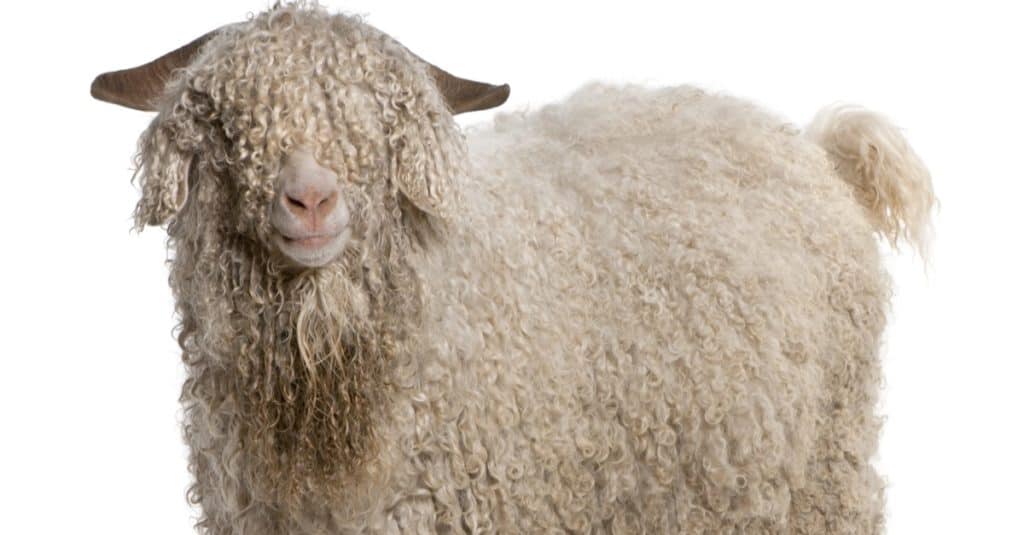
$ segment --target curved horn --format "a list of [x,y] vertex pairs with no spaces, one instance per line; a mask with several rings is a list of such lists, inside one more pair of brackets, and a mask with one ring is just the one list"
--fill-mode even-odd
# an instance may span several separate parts
[[221,30],[217,29],[208,33],[179,48],[143,65],[134,68],[104,73],[95,78],[91,86],[91,95],[99,100],[143,111],[156,111],[155,101],[163,92],[166,84],[174,70],[188,65],[202,46]]
[[510,94],[510,87],[507,83],[499,86],[459,78],[425,61],[439,90],[444,97],[453,114],[483,110],[499,106],[507,100]]

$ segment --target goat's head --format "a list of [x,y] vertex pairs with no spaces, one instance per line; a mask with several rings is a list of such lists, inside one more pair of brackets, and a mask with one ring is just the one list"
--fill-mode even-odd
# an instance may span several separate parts
[[254,494],[295,497],[313,487],[343,492],[346,486],[326,483],[360,464],[374,449],[373,414],[393,383],[384,379],[407,323],[395,319],[419,314],[417,278],[408,254],[416,244],[429,242],[453,215],[466,148],[452,114],[498,106],[507,98],[508,88],[461,80],[420,60],[394,40],[354,18],[329,15],[319,8],[289,4],[218,30],[139,68],[100,75],[91,88],[96,98],[134,108],[160,112],[140,139],[137,166],[143,193],[136,210],[136,225],[167,224],[174,255],[170,280],[182,316],[179,340],[193,377],[183,397],[190,418],[205,419],[209,407],[230,407],[247,467],[247,482]]
[[243,23],[225,26],[141,67],[99,75],[91,86],[95,98],[133,108],[160,112],[141,138],[137,163],[143,193],[136,210],[136,225],[162,224],[173,218],[188,219],[190,228],[205,227],[201,232],[231,233],[259,244],[290,265],[318,268],[337,259],[351,239],[369,238],[384,225],[433,225],[447,218],[458,197],[452,182],[464,162],[464,145],[451,115],[498,106],[507,99],[509,88],[460,79],[419,59],[396,41],[357,20],[293,6],[271,10]]

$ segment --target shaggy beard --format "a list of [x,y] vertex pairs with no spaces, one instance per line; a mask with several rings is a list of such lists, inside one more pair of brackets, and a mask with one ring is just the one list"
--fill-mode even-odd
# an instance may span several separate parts
[[226,476],[242,484],[251,500],[294,506],[309,500],[324,503],[341,498],[342,491],[362,474],[358,468],[376,452],[378,414],[385,406],[391,389],[386,372],[402,333],[396,330],[396,316],[416,314],[418,292],[398,246],[359,255],[351,247],[338,265],[290,275],[256,245],[234,243],[209,266],[191,264],[190,247],[179,247],[176,265],[190,268],[172,275],[182,318],[181,342],[190,374],[182,395],[186,408],[186,436],[193,448],[192,464],[197,480],[192,496],[195,501],[218,486],[211,483]]
[[342,489],[333,481],[350,477],[358,461],[372,453],[375,444],[374,411],[382,406],[386,393],[384,375],[387,353],[381,332],[374,326],[365,287],[334,271],[319,271],[298,278],[293,284],[296,302],[289,304],[289,313],[278,315],[274,328],[252,346],[241,350],[235,390],[238,397],[243,443],[249,454],[250,475],[247,479],[265,496],[285,503],[314,489],[322,495],[322,489]]

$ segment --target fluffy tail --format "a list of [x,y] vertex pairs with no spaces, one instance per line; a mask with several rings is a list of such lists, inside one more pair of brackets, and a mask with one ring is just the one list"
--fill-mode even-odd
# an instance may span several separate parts
[[853,188],[856,197],[865,209],[874,228],[897,249],[900,239],[912,245],[924,258],[931,232],[930,217],[935,201],[929,172],[896,126],[880,115],[855,106],[839,105],[825,108],[818,113],[805,130],[805,135],[824,149],[835,165],[840,177]]

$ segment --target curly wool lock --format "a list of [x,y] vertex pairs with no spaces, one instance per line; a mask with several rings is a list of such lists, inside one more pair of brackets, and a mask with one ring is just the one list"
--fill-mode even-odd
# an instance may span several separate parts
[[[140,224],[169,221],[173,286],[182,320],[180,338],[189,375],[182,396],[195,483],[190,497],[203,508],[200,526],[208,533],[482,532],[873,533],[882,529],[884,488],[869,460],[877,445],[878,348],[890,292],[873,235],[921,237],[932,201],[927,173],[897,131],[877,116],[858,116],[863,128],[844,128],[834,114],[815,123],[813,140],[746,102],[685,87],[656,90],[592,85],[535,113],[498,116],[493,127],[468,133],[469,151],[422,62],[393,40],[354,18],[328,15],[319,9],[288,4],[218,34],[168,88],[160,113],[140,142]],[[267,213],[281,159],[301,144],[314,146],[316,159],[341,176],[343,196],[354,208],[354,239],[336,263],[296,273],[280,261],[268,240]]]

